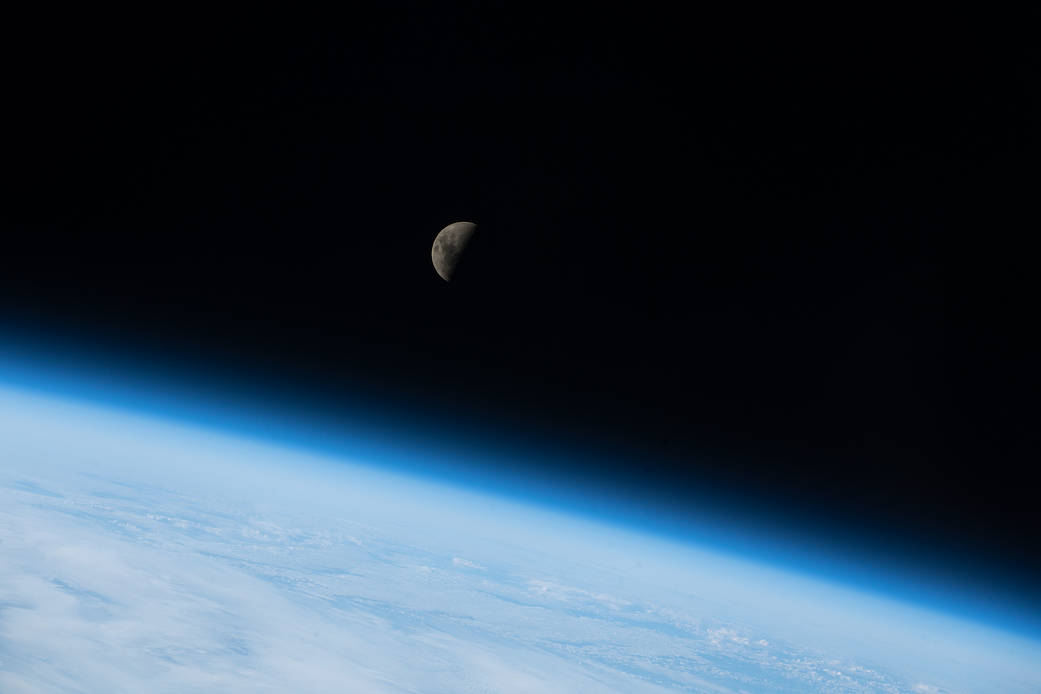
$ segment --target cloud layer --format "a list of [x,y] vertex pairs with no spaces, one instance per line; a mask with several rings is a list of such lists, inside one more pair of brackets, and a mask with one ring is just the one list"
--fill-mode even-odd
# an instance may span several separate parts
[[[911,671],[872,635],[853,653],[849,634],[838,634],[829,648],[809,638],[811,623],[825,612],[799,616],[787,629],[756,606],[751,569],[706,561],[685,567],[690,580],[642,567],[653,563],[652,541],[623,542],[623,534],[489,499],[442,498],[437,488],[358,476],[347,482],[303,474],[302,457],[281,460],[288,476],[260,459],[282,456],[230,441],[182,440],[124,417],[108,432],[96,422],[80,427],[57,410],[45,421],[10,410],[0,428],[0,692],[31,692],[562,692],[959,692],[931,684],[922,672],[942,672],[953,664],[924,651],[911,654],[916,670]],[[963,691],[1036,692],[1041,673],[999,655],[973,656],[976,680]],[[829,599],[793,580],[791,611]],[[905,620],[891,625],[895,640],[926,623]],[[219,459],[247,458],[246,467],[201,460],[203,450]],[[853,602],[835,623],[856,624]],[[976,652],[981,643],[967,640],[965,652]]]

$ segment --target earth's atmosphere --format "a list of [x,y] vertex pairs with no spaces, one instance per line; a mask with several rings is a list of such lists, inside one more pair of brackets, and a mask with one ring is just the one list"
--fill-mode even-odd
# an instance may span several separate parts
[[1041,692],[1041,642],[743,559],[567,514],[381,470],[389,461],[345,461],[171,421],[0,386],[0,692],[30,692],[667,692]]

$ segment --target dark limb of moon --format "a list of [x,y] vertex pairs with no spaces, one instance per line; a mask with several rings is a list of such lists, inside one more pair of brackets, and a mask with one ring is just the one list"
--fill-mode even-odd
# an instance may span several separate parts
[[446,281],[451,281],[477,227],[473,222],[457,222],[449,225],[440,231],[434,241],[431,252],[431,256],[434,267],[438,274]]

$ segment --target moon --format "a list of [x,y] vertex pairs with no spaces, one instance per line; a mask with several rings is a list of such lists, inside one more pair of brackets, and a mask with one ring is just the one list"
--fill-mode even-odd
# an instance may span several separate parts
[[432,263],[439,276],[446,281],[450,282],[478,226],[471,222],[455,222],[447,226],[439,232],[434,241],[431,252]]

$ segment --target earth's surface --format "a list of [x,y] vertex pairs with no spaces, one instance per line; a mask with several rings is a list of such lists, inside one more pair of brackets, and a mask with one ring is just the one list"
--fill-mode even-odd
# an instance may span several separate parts
[[1041,692],[1041,645],[1021,636],[751,562],[569,515],[215,432],[0,386],[0,692],[563,692]]

